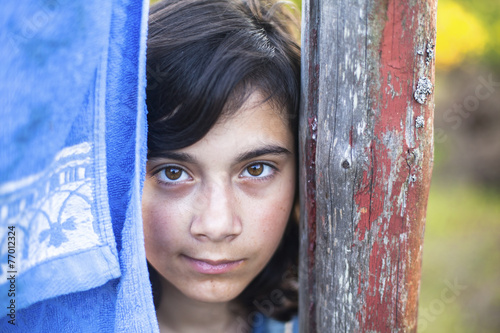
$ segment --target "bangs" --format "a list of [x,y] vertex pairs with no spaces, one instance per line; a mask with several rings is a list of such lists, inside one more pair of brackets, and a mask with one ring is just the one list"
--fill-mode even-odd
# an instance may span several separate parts
[[222,1],[197,1],[197,6],[188,5],[194,1],[166,1],[151,9],[147,59],[147,68],[148,146],[148,157],[153,157],[163,151],[175,150],[189,146],[204,137],[222,115],[237,111],[251,92],[257,90],[278,109],[286,109],[292,130],[296,129],[296,117],[299,101],[300,60],[298,46],[290,40],[284,48],[282,38],[272,25],[258,24],[259,19],[249,14],[249,8],[242,3]]

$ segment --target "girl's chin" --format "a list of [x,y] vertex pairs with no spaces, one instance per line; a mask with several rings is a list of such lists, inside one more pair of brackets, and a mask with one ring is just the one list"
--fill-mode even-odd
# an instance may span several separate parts
[[246,288],[250,281],[235,281],[235,278],[221,279],[207,277],[205,280],[189,279],[177,279],[174,281],[170,281],[164,278],[162,280],[162,298],[169,299],[179,299],[186,298],[193,301],[205,303],[224,303],[232,301]]
[[206,303],[224,303],[232,301],[242,292],[245,286],[241,288],[235,288],[234,284],[232,285],[214,282],[208,282],[209,285],[204,285],[197,288],[189,288],[186,290],[180,290],[185,296],[195,301]]

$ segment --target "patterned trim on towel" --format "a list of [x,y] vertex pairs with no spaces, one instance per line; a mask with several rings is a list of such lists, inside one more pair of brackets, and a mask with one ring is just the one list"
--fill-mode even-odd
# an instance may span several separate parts
[[[17,247],[23,250],[16,255],[17,270],[22,273],[39,264],[61,256],[83,251],[92,247],[103,245],[102,234],[98,228],[96,207],[93,207],[95,201],[94,178],[92,171],[92,147],[89,143],[86,142],[62,149],[46,170],[38,174],[29,176],[23,179],[5,184],[0,187],[0,217],[4,224],[15,225]],[[0,261],[0,280],[5,280],[7,276],[7,259]],[[7,257],[7,245],[2,243],[0,249],[2,258]],[[3,237],[1,242],[5,242],[7,238]]]

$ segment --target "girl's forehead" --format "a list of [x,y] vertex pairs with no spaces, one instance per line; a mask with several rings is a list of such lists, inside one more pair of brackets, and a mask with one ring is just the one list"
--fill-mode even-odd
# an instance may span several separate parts
[[292,131],[288,123],[287,119],[283,116],[284,112],[276,108],[275,103],[265,102],[260,94],[251,94],[239,109],[220,119],[201,140],[181,150],[193,155],[210,157],[213,159],[222,158],[226,158],[230,159],[241,154],[246,151],[257,149],[266,146],[275,146],[282,147],[291,152],[294,151],[294,140]]
[[285,106],[284,108],[278,101],[258,90],[253,90],[243,95],[237,96],[229,99],[216,125],[225,123],[229,120],[238,121],[243,121],[251,119],[254,117],[267,117],[275,122],[280,119],[283,123],[283,125],[290,127],[290,118]]

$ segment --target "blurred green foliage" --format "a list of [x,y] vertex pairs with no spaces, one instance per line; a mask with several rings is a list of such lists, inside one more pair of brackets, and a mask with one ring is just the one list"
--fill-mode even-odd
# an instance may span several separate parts
[[483,63],[494,66],[500,65],[500,1],[445,0],[438,0],[438,9],[436,57],[436,68],[439,70],[444,69],[444,70],[460,66],[464,60],[478,61],[480,59]]
[[[458,143],[446,142],[435,144],[435,160],[434,173],[428,205],[423,257],[422,277],[419,310],[418,332],[461,333],[500,333],[500,189],[471,182],[463,182],[459,178],[443,179],[448,174],[455,174],[451,168],[459,169],[460,165],[449,163],[451,156],[463,153]],[[442,120],[445,109],[440,107],[462,102],[467,95],[475,96],[465,87],[485,73],[500,73],[500,1],[438,0],[436,56],[436,101],[440,102],[436,109],[436,120]],[[455,129],[448,128],[450,138],[460,136],[472,122],[483,114],[496,112],[485,108],[489,101],[482,101],[480,107],[471,117],[463,118],[463,125]],[[461,286],[450,294],[449,284]],[[450,83],[464,77],[469,78],[461,82]],[[479,164],[486,162],[478,159]]]
[[[424,245],[421,292],[419,307],[419,333],[429,332],[478,333],[499,332],[500,324],[500,272],[499,268],[500,258],[500,193],[492,189],[487,189],[470,184],[459,184],[453,185],[441,183],[435,178],[430,194],[427,213],[426,235]],[[450,290],[450,285],[459,285],[455,290]]]
[[[488,42],[483,54],[481,61],[487,63],[496,67],[500,67],[500,0],[479,1],[477,0],[455,0],[458,4],[462,5],[464,9],[472,14],[481,22],[488,37]],[[442,13],[442,15],[446,15],[446,13]],[[473,36],[474,38],[478,36]]]

